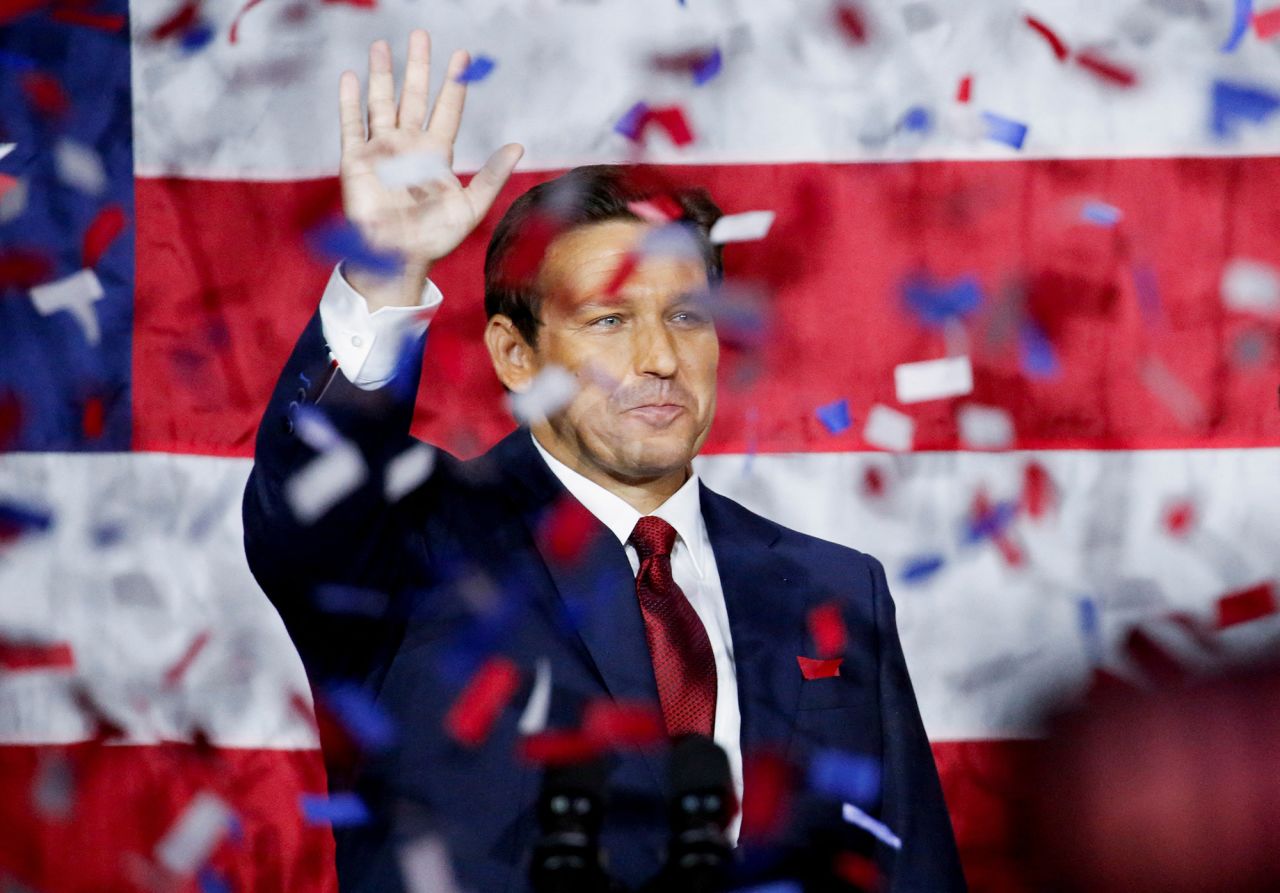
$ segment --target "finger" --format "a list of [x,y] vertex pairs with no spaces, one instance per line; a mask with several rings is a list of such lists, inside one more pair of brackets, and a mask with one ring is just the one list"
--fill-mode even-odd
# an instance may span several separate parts
[[451,56],[444,83],[438,96],[428,124],[427,130],[440,144],[449,146],[450,159],[452,155],[452,148],[459,128],[466,96],[466,84],[458,82],[458,77],[465,69],[471,60],[467,51],[459,50]]
[[429,91],[430,59],[430,39],[427,31],[415,28],[410,34],[408,55],[399,107],[398,127],[416,132],[421,130],[427,116]]
[[369,135],[371,139],[379,134],[395,129],[396,113],[394,99],[394,79],[392,68],[390,48],[386,41],[380,40],[371,44],[369,54],[368,109],[369,125]]
[[358,76],[354,71],[345,70],[340,77],[339,88],[339,108],[341,143],[342,153],[346,155],[358,149],[365,141],[365,128],[361,113],[360,87]]
[[477,220],[481,219],[489,210],[524,153],[524,148],[520,144],[512,143],[504,146],[492,154],[481,169],[473,177],[465,190]]

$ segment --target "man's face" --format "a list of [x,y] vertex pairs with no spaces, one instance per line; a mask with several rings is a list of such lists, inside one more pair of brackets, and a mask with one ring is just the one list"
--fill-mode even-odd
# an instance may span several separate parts
[[652,227],[641,222],[616,220],[579,227],[556,237],[546,253],[538,281],[542,299],[535,363],[539,369],[553,363],[574,372],[583,386],[570,404],[549,421],[555,438],[581,461],[622,480],[643,481],[682,470],[704,444],[714,415],[719,347],[712,320],[696,298],[708,285],[705,264],[700,258],[644,257],[613,295],[606,294],[620,267]]

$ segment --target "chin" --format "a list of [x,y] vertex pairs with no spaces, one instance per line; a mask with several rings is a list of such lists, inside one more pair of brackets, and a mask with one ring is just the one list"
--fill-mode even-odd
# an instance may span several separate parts
[[679,437],[664,433],[642,439],[638,438],[631,439],[622,445],[619,454],[623,458],[627,473],[636,477],[656,477],[684,468],[696,452],[694,440],[686,436]]

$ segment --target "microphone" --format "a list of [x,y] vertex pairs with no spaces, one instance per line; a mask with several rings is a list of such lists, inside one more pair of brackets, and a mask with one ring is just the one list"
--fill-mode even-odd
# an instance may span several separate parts
[[600,843],[607,771],[602,761],[596,761],[551,768],[545,772],[538,800],[537,809],[541,835],[534,847],[529,878],[535,893],[601,893],[622,889],[604,870]]
[[707,893],[726,889],[734,857],[725,832],[736,806],[727,754],[706,736],[690,735],[676,741],[672,749],[670,766],[671,796],[669,815],[671,834],[665,866],[662,871],[645,886],[646,891],[670,893]]

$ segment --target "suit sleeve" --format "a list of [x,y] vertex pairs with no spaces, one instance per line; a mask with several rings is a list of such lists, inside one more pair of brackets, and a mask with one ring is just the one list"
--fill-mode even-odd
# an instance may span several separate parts
[[943,796],[933,756],[919,712],[897,630],[894,607],[882,564],[869,557],[879,646],[878,678],[883,738],[882,820],[901,840],[901,850],[894,851],[880,843],[880,862],[888,867],[889,883],[886,889],[895,893],[962,891],[966,889],[950,819]]
[[[376,684],[402,628],[405,607],[394,599],[414,562],[426,562],[425,545],[412,523],[430,492],[431,482],[398,501],[385,498],[385,472],[389,463],[411,450],[430,450],[409,435],[421,364],[424,335],[405,346],[397,372],[386,385],[371,390],[353,385],[331,359],[319,311],[308,322],[280,376],[258,430],[253,467],[243,499],[245,547],[250,568],[283,619],[314,684],[336,676]],[[338,498],[322,511],[304,510],[298,498],[311,488],[333,488]]]

